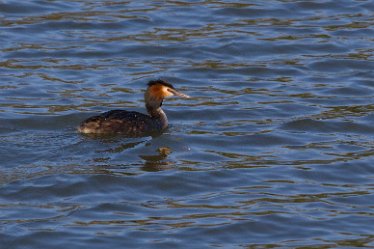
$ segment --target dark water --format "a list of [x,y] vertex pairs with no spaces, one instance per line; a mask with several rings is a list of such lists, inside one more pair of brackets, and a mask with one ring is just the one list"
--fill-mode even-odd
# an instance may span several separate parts
[[[374,2],[362,0],[320,1],[275,0],[269,1],[55,1],[51,0],[0,1],[0,248],[277,248],[281,247],[328,248],[374,247],[374,14]],[[74,129],[84,118],[104,110],[119,108],[143,111],[143,92],[148,79],[166,78],[193,99],[170,99],[163,104],[172,126],[161,136],[138,138],[91,138],[78,135]]]

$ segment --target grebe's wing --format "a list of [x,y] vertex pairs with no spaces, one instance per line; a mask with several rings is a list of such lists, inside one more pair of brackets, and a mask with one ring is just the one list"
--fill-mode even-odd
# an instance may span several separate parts
[[112,110],[107,112],[106,112],[99,115],[98,117],[104,118],[107,119],[111,119],[130,120],[144,119],[148,119],[151,118],[147,115],[137,112],[133,111],[119,110]]

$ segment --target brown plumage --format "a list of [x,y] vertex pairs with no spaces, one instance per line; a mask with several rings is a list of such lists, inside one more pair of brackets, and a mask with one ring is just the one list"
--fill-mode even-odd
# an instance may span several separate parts
[[89,134],[109,134],[120,133],[129,136],[140,136],[162,131],[168,127],[168,120],[166,115],[161,108],[162,103],[165,98],[175,95],[184,98],[189,98],[189,96],[179,92],[168,82],[161,80],[149,81],[147,89],[144,95],[146,110],[147,108],[148,115],[133,111],[119,110],[112,110],[89,118],[82,122],[78,129],[79,132]]

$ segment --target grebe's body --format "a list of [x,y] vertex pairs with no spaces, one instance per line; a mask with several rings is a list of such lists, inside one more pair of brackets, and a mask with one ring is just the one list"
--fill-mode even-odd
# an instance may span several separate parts
[[122,110],[111,110],[100,115],[91,117],[81,123],[78,129],[79,132],[89,134],[109,134],[120,133],[129,136],[140,136],[157,132],[161,132],[168,127],[168,120],[166,115],[161,108],[164,98],[176,95],[177,96],[185,98],[189,98],[189,96],[176,91],[172,85],[162,80],[157,80],[148,82],[148,87],[144,95],[146,108],[149,115],[143,114],[138,112]]

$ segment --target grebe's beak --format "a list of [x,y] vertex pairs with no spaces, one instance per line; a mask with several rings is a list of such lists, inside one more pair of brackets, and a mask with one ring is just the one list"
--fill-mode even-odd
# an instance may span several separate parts
[[169,88],[168,87],[168,91],[177,96],[184,98],[190,98],[190,96],[177,91],[177,90]]

